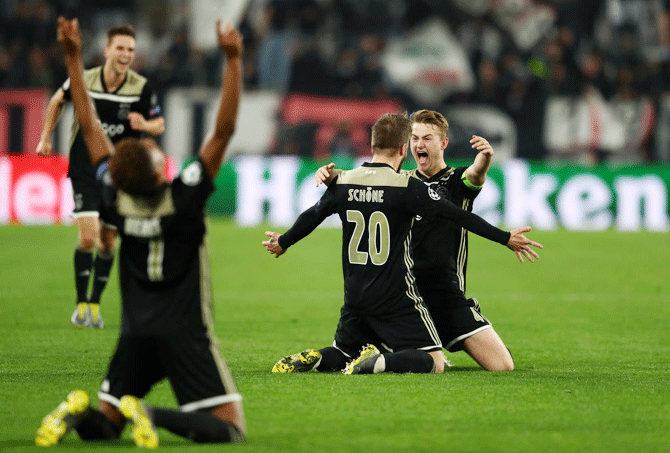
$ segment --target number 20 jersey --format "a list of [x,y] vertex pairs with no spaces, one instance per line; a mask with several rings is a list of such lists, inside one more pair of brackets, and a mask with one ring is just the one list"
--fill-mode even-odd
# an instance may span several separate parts
[[420,215],[427,218],[440,217],[452,220],[486,237],[503,244],[509,240],[509,234],[490,225],[477,216],[459,209],[428,186],[405,172],[399,173],[387,164],[375,163],[366,163],[352,171],[343,171],[333,182],[317,204],[303,213],[286,233],[280,237],[280,246],[286,248],[308,234],[329,214],[338,213],[343,225],[342,263],[344,276],[344,303],[350,310],[363,314],[379,314],[391,312],[409,303],[414,304],[421,300],[417,290],[413,273],[412,242],[410,231],[415,216]]

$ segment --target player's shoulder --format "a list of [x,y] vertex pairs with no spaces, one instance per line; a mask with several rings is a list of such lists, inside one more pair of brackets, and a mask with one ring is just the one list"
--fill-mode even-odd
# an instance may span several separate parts
[[[100,76],[101,71],[102,73],[102,66],[97,66],[93,68],[84,69],[84,82],[87,88],[91,91],[95,91],[99,92],[103,91],[102,86],[102,82]],[[68,78],[68,83],[70,80]]]
[[338,176],[338,184],[367,185],[402,187],[406,187],[410,178],[409,173],[405,171],[397,172],[390,167],[386,166],[375,167],[377,166],[367,166],[363,165],[352,170],[344,171]]
[[126,77],[126,81],[121,88],[118,93],[122,95],[137,95],[141,94],[144,88],[148,84],[148,79],[140,74],[133,70],[129,70]]

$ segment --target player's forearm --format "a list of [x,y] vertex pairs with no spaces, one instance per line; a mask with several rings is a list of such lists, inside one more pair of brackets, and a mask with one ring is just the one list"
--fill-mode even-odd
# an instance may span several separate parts
[[93,163],[97,162],[103,157],[111,153],[111,143],[102,129],[97,112],[92,106],[92,101],[88,94],[84,81],[83,71],[84,71],[81,59],[81,54],[78,52],[71,54],[67,54],[65,60],[68,73],[70,80],[70,91],[79,125],[83,137],[90,156]]
[[466,177],[471,184],[477,186],[482,186],[485,182],[487,173],[492,163],[492,156],[488,154],[483,153],[479,153],[476,157],[472,165],[466,169]]
[[442,213],[445,217],[460,226],[475,234],[502,245],[506,245],[509,241],[510,233],[495,227],[479,216],[473,213],[459,209],[455,205],[443,199],[439,201],[446,206]]
[[60,117],[64,103],[60,94],[60,89],[51,99],[46,109],[43,128],[40,138],[40,140],[45,142],[50,140],[56,125]]
[[241,56],[237,56],[227,59],[222,89],[221,91],[220,104],[216,120],[215,135],[224,138],[229,139],[234,132],[242,87],[241,66]]
[[227,59],[226,66],[221,92],[219,107],[214,130],[211,136],[204,144],[200,154],[206,169],[211,177],[214,178],[220,168],[226,148],[234,132],[242,87],[241,72],[241,58],[238,56]]
[[319,213],[315,205],[314,205],[302,213],[295,222],[291,228],[279,237],[279,245],[285,250],[292,245],[296,243],[311,233],[324,219]]
[[158,117],[146,121],[144,132],[145,132],[151,135],[156,136],[163,134],[165,128],[164,117]]

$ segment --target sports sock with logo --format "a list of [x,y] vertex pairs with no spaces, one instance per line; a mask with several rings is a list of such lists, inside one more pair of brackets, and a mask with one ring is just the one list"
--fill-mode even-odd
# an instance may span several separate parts
[[89,283],[93,262],[93,255],[92,251],[88,251],[80,248],[76,248],[74,255],[75,287],[76,287],[77,298],[77,302],[85,302],[88,300],[87,296]]
[[98,251],[96,255],[93,266],[94,268],[94,276],[91,295],[89,301],[91,303],[100,303],[101,295],[108,281],[114,258],[114,252],[108,253]]

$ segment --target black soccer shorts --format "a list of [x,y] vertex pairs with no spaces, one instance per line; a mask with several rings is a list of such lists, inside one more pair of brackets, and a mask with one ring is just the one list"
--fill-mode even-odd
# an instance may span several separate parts
[[71,177],[71,181],[73,193],[74,205],[74,209],[70,216],[76,219],[82,217],[99,217],[100,201],[100,190],[96,181],[88,178]]
[[491,328],[491,323],[480,313],[479,302],[474,298],[466,299],[462,291],[454,288],[449,291],[442,290],[423,290],[421,293],[425,303],[429,309],[436,327],[445,349],[450,352],[463,351],[463,343],[465,339],[483,330]]
[[425,306],[420,305],[416,306],[409,298],[406,308],[401,311],[378,316],[372,315],[363,315],[352,312],[343,305],[335,336],[334,346],[351,357],[357,357],[362,347],[370,343],[375,345],[379,348],[395,352],[404,350],[417,349],[429,352],[441,350],[442,346],[431,318]]
[[226,364],[218,352],[218,341],[211,342],[205,331],[155,336],[137,335],[121,335],[115,352],[111,360],[108,372],[98,395],[100,399],[118,407],[120,398],[125,395],[132,395],[142,399],[154,385],[167,376],[182,411],[189,411],[212,408],[229,402],[241,400]]

